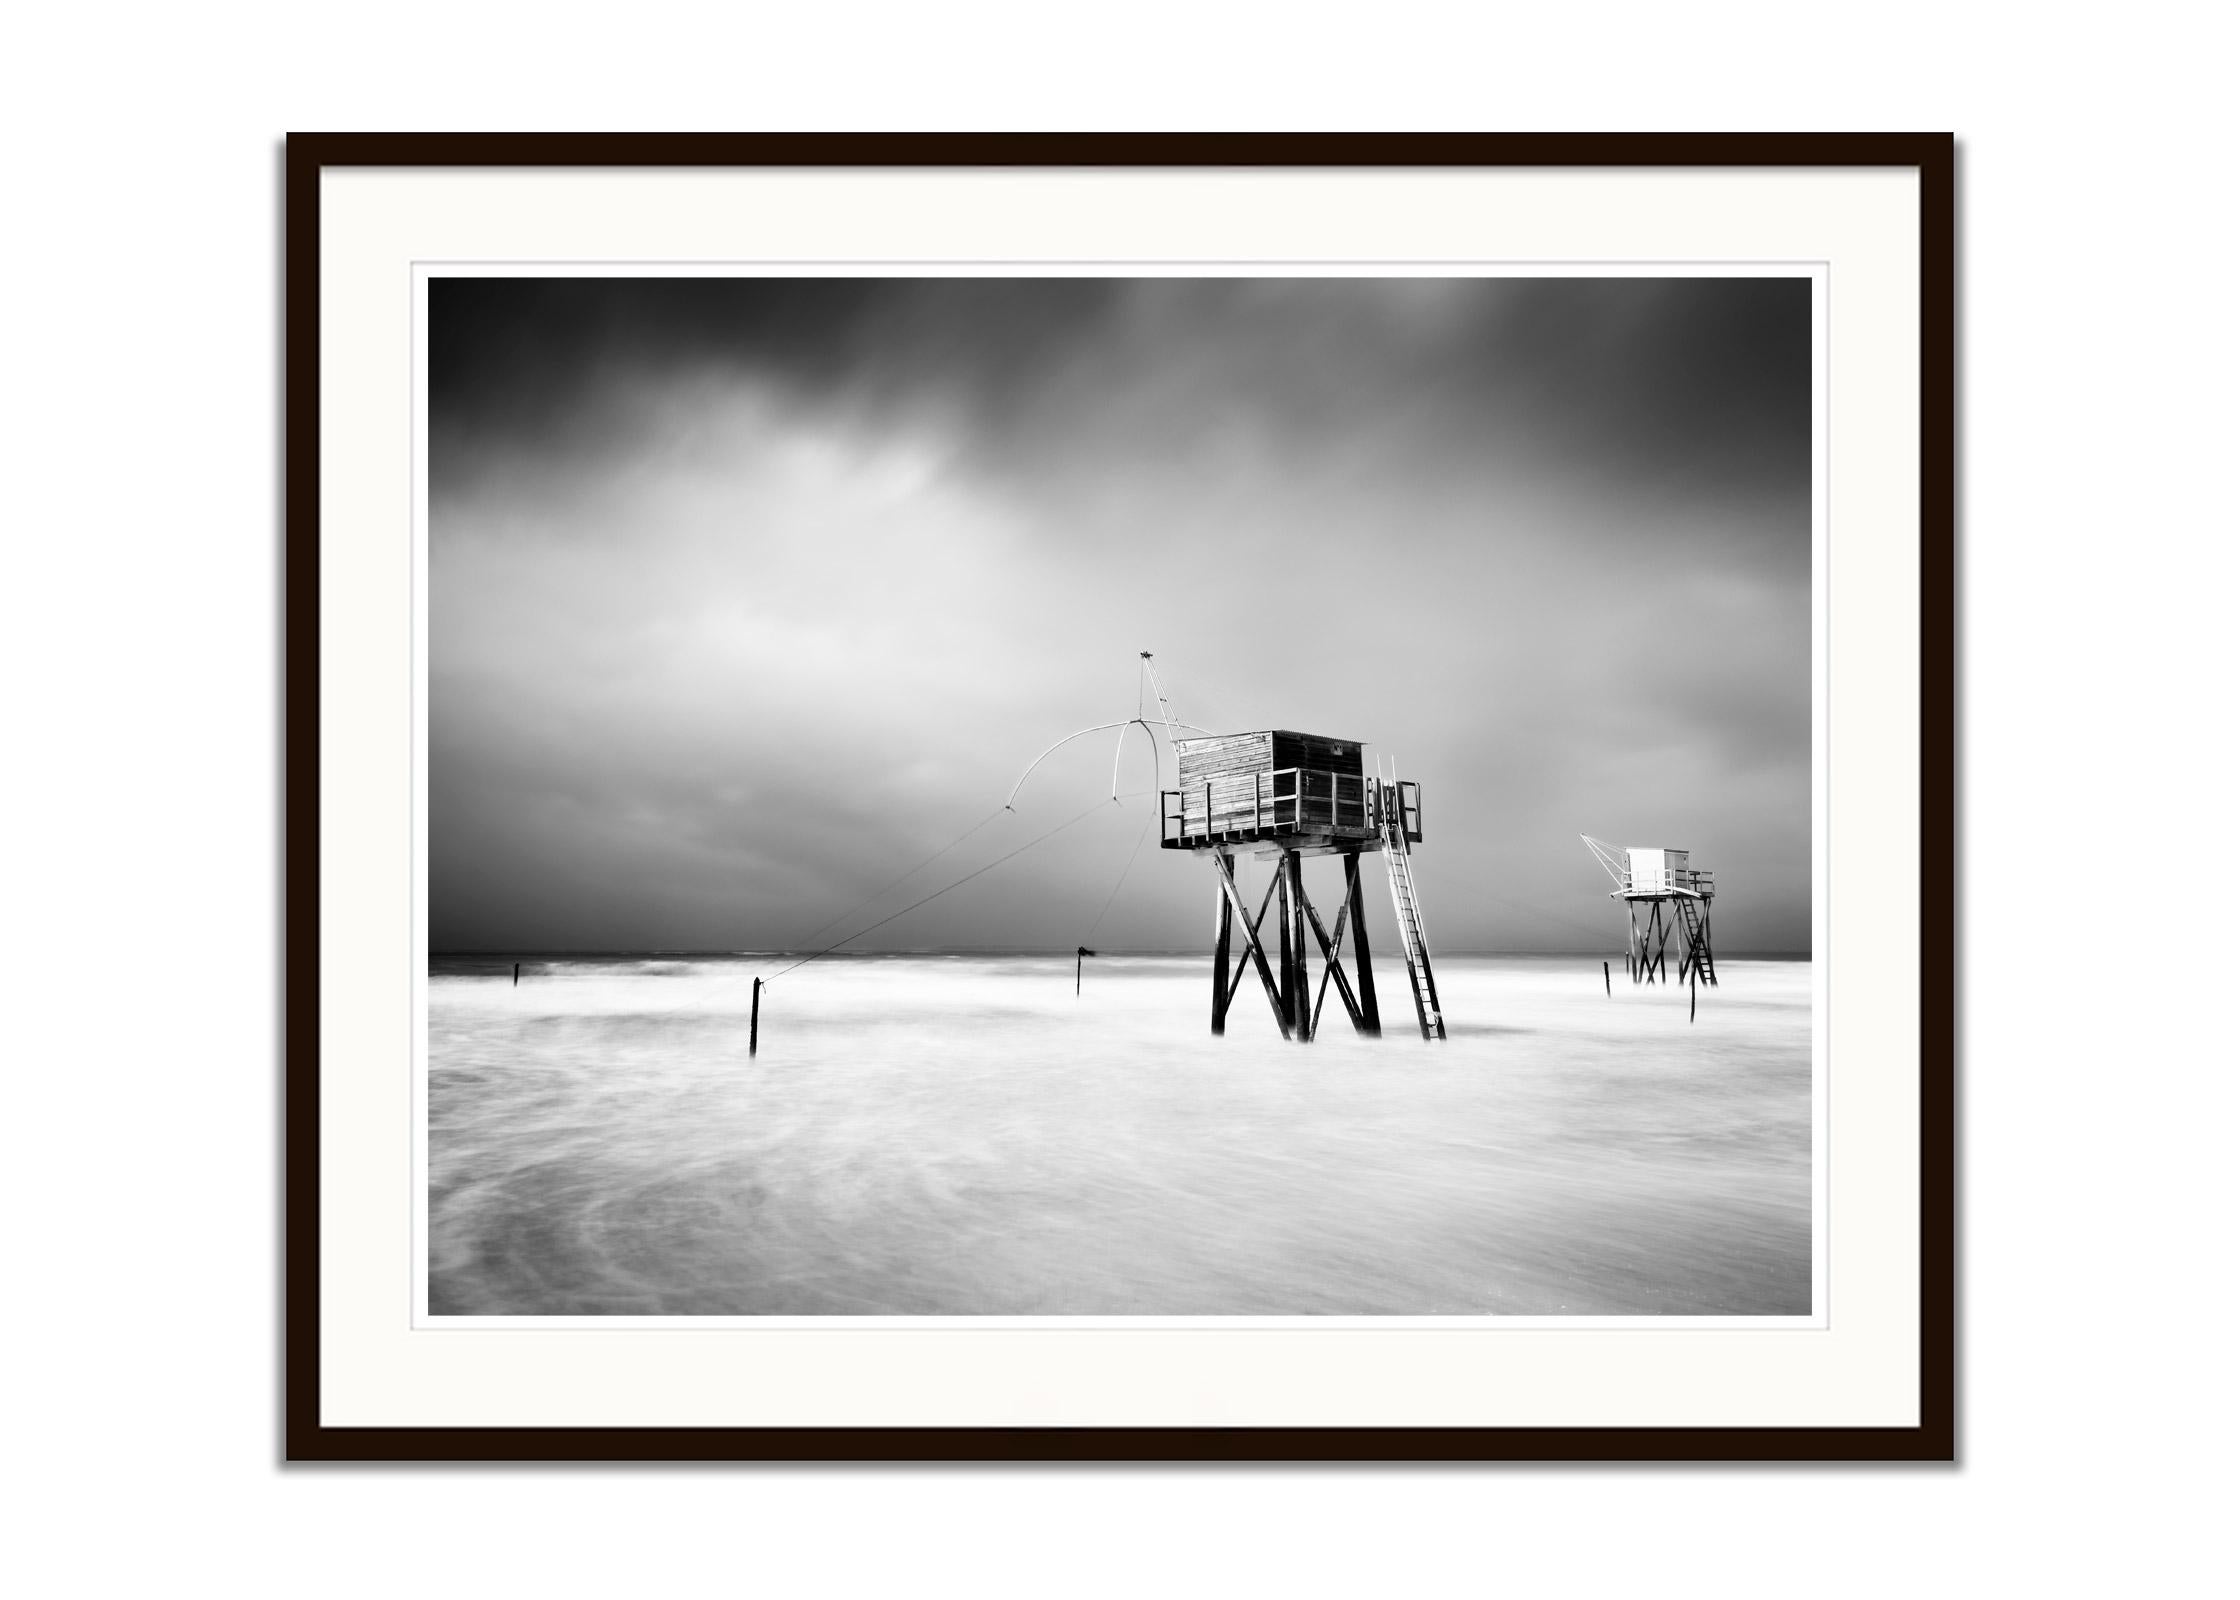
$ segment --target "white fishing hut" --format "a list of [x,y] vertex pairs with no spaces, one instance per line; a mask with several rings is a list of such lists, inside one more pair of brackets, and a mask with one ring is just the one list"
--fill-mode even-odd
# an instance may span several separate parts
[[1627,968],[1635,983],[1665,979],[1667,946],[1675,936],[1682,942],[1682,962],[1677,976],[1685,982],[1692,973],[1715,987],[1717,980],[1710,935],[1710,911],[1715,892],[1712,872],[1690,866],[1689,850],[1669,847],[1618,847],[1585,835],[1580,836],[1616,885],[1609,898],[1625,902],[1629,921]]

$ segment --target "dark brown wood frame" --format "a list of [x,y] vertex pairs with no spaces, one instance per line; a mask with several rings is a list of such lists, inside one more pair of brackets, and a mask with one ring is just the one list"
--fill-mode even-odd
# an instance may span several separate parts
[[[1955,1459],[1955,142],[1949,134],[292,134],[285,145],[286,925],[283,1444],[289,1461],[1945,1461]],[[324,170],[355,167],[1402,167],[1899,168],[1920,173],[1921,659],[1920,1424],[1909,1428],[330,1428],[319,1420],[319,178]]]

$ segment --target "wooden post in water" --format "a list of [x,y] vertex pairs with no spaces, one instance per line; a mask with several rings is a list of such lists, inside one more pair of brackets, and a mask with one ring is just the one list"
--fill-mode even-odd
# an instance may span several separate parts
[[750,1016],[750,1039],[749,1050],[750,1058],[755,1056],[758,1046],[759,1020],[759,1002],[764,980],[757,976],[753,982],[753,986]]
[[1606,997],[1611,996],[1611,976],[1609,963],[1605,960],[1602,964],[1605,979]]
[[513,963],[512,986],[518,986],[520,971],[520,963]]
[[1349,917],[1354,942],[1359,1006],[1361,1010],[1363,1031],[1371,1036],[1381,1036],[1381,1027],[1365,913],[1359,882],[1359,851],[1350,851],[1344,857],[1346,893],[1350,901]]
[[[1213,972],[1211,1031],[1217,1037],[1225,1034],[1229,994],[1229,963],[1232,920],[1232,911],[1228,892],[1217,883],[1216,897],[1217,903],[1216,938]],[[1222,852],[1220,866],[1225,866],[1229,859],[1227,852]]]

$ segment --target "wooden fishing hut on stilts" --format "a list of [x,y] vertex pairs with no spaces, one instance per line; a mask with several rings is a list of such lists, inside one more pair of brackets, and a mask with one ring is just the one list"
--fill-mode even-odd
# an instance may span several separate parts
[[1665,981],[1667,946],[1676,935],[1682,944],[1678,981],[1688,982],[1692,974],[1713,987],[1718,985],[1710,937],[1710,911],[1715,889],[1711,871],[1690,867],[1688,850],[1662,847],[1618,847],[1582,834],[1581,838],[1617,886],[1609,897],[1625,903],[1629,921],[1627,967],[1634,983]]
[[[1228,1012],[1247,965],[1256,970],[1284,1038],[1307,1042],[1314,1038],[1324,1000],[1333,983],[1357,1032],[1373,1037],[1382,1033],[1360,877],[1362,854],[1383,852],[1420,1031],[1425,1039],[1446,1037],[1409,859],[1411,846],[1422,841],[1419,785],[1364,772],[1361,742],[1277,730],[1174,739],[1180,788],[1161,792],[1161,847],[1189,851],[1211,861],[1218,879],[1211,1017],[1212,1032],[1225,1034]],[[1304,890],[1302,858],[1333,855],[1342,859],[1345,885],[1332,936]],[[1237,857],[1248,851],[1276,868],[1255,912],[1238,883]],[[1272,902],[1276,911],[1274,970],[1260,933]],[[1320,980],[1311,984],[1307,940],[1310,930],[1322,958]],[[1350,931],[1357,987],[1348,980],[1341,954]],[[1245,945],[1231,968],[1231,944],[1237,938]]]

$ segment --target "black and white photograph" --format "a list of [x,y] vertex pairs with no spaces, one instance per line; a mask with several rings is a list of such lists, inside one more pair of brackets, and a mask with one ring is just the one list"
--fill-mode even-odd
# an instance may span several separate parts
[[548,275],[432,269],[424,281],[423,1314],[428,1318],[1813,1318],[1820,1310],[1815,845],[1816,279],[1799,268],[1673,273],[1290,275]]
[[[491,5],[34,12],[13,32],[8,944],[15,1588],[140,1596],[207,1573],[231,1595],[1401,1596],[1545,1587],[1567,1595],[2191,1595],[2228,1568],[2232,1031],[2204,874],[2141,827],[2189,839],[2229,812],[2233,297],[2183,276],[2231,231],[2221,12],[2168,4],[2019,36],[2010,7],[1508,9],[685,7],[585,16]],[[2032,916],[2038,885],[2085,889],[2078,916]]]

